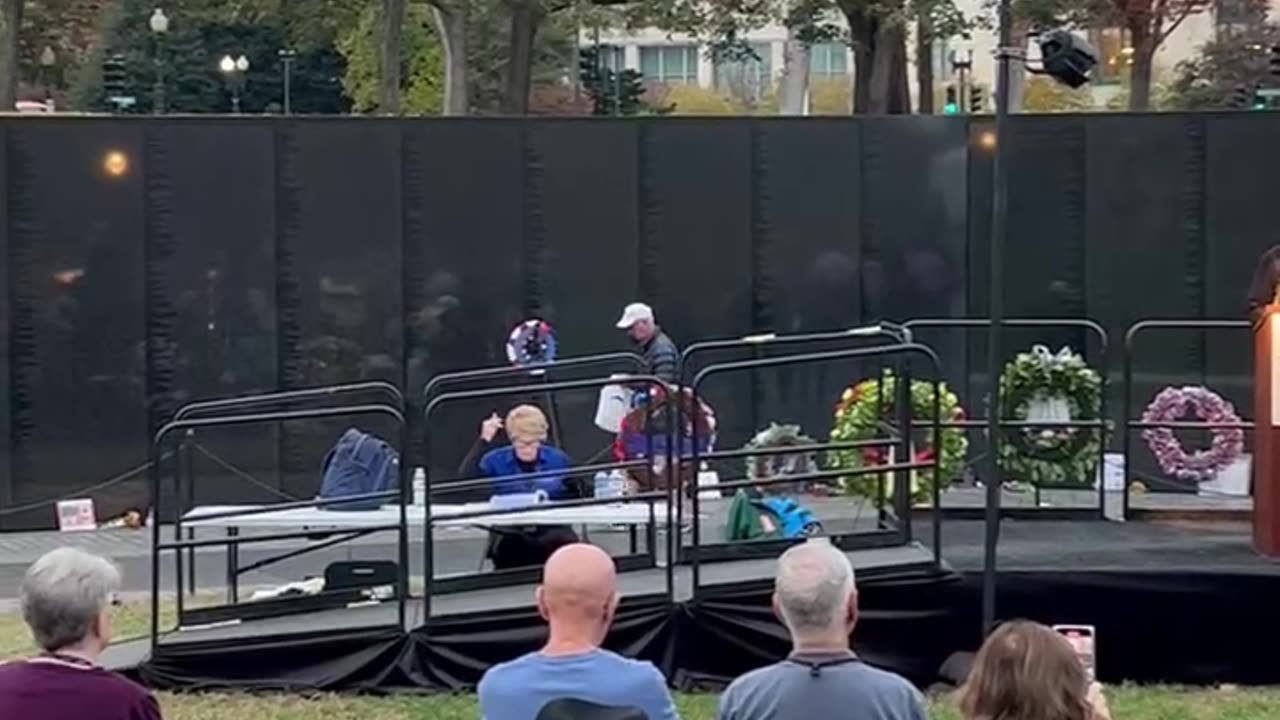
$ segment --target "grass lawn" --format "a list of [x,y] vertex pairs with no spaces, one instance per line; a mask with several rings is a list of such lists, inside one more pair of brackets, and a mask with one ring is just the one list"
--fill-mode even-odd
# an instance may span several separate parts
[[[309,696],[290,695],[188,694],[161,693],[160,700],[166,720],[315,720],[476,720],[479,716],[474,697],[466,695],[367,697],[318,694]],[[1115,720],[1270,720],[1280,717],[1280,689],[1205,689],[1122,686],[1107,689]],[[0,661],[33,653],[25,625],[17,614],[0,615]],[[125,605],[117,610],[115,620],[121,636],[136,636],[146,632],[150,608],[144,605]],[[711,695],[682,695],[676,698],[684,720],[710,720],[714,718],[716,699]],[[959,720],[945,698],[933,701],[930,714],[937,720]]]

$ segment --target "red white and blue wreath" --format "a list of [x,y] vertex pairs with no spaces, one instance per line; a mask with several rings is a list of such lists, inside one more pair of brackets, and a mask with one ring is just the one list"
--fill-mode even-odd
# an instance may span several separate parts
[[[1143,436],[1164,473],[1180,480],[1201,482],[1211,479],[1235,461],[1243,451],[1243,430],[1238,427],[1211,428],[1212,439],[1209,448],[1197,450],[1188,454],[1177,438],[1172,428],[1151,428],[1144,431]],[[1169,387],[1159,392],[1143,414],[1143,422],[1176,422],[1184,418],[1189,411],[1198,419],[1210,423],[1241,423],[1232,404],[1203,386],[1185,386],[1180,388]]]
[[516,326],[509,335],[506,347],[506,352],[510,362],[519,367],[542,365],[553,362],[556,358],[557,344],[551,324],[539,319],[530,319]]

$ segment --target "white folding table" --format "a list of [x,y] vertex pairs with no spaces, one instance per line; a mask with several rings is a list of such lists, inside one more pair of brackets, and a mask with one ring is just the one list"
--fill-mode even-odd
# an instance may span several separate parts
[[[288,528],[340,534],[339,538],[262,560],[246,568],[239,566],[239,543],[228,543],[227,548],[227,588],[229,601],[235,603],[238,597],[238,577],[245,572],[368,534],[368,529],[400,523],[399,505],[388,505],[373,510],[343,511],[318,508],[297,508],[273,511],[262,505],[210,505],[196,507],[182,516],[182,528],[223,528],[228,537],[237,537],[242,529]],[[524,510],[476,514],[500,508],[488,502],[431,505],[432,527],[517,527],[543,525],[623,525],[630,527],[632,552],[636,552],[636,527],[647,525],[650,551],[656,535],[655,526],[666,526],[668,509],[666,502],[650,501],[588,506],[546,507],[531,506]],[[426,521],[426,508],[420,504],[405,507],[407,526],[423,525]]]

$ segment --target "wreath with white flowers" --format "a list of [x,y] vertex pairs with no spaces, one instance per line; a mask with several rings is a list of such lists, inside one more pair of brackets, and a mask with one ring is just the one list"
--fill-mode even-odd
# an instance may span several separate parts
[[[1100,413],[1102,384],[1101,376],[1087,364],[1082,356],[1065,347],[1055,354],[1042,345],[1036,345],[1028,352],[1021,353],[1007,364],[1000,379],[1001,406],[1006,416],[1019,421],[1050,419],[1033,417],[1033,410],[1056,406],[1062,416],[1051,419],[1074,420],[1098,419]],[[1094,428],[1042,426],[1006,429],[1000,451],[1004,468],[1018,481],[1039,485],[1066,485],[1092,487],[1099,454],[1099,430]]]
[[[1244,432],[1240,427],[1220,427],[1210,429],[1212,439],[1209,448],[1187,453],[1176,436],[1173,428],[1149,428],[1143,431],[1143,437],[1164,472],[1178,479],[1199,482],[1213,479],[1217,474],[1237,460],[1243,451]],[[1209,423],[1241,423],[1232,404],[1204,386],[1185,386],[1180,388],[1168,387],[1157,394],[1142,416],[1144,423],[1175,422],[1186,416],[1189,410],[1196,418]]]
[[[883,437],[880,427],[882,423],[896,420],[895,399],[896,380],[891,372],[885,371],[880,380],[870,379],[862,381],[845,389],[835,410],[834,423],[830,435],[831,441],[848,442]],[[937,453],[932,446],[932,432],[926,430],[924,443],[914,442],[913,462],[928,462],[937,456],[943,483],[959,477],[963,471],[968,442],[963,429],[945,426],[941,431],[941,449]],[[888,460],[888,446],[836,449],[829,453],[829,465],[834,469],[844,468],[859,469],[885,464]],[[911,418],[915,421],[930,420],[934,414],[934,383],[926,381],[912,381],[910,388]],[[861,474],[839,479],[846,493],[875,499],[880,489],[876,474]],[[962,421],[966,416],[956,395],[948,389],[945,383],[940,383],[940,422]],[[934,473],[929,471],[911,473],[911,494],[913,502],[921,501],[932,497]],[[885,491],[892,494],[892,476]]]
[[[812,450],[762,455],[750,455],[745,458],[746,474],[749,480],[758,480],[814,473],[818,471],[817,455]],[[768,428],[759,432],[745,445],[744,450],[775,450],[789,447],[812,446],[817,444],[816,440],[803,434],[800,425],[770,423]],[[805,485],[814,481],[808,480],[791,484],[783,483],[769,485],[759,488],[765,495],[785,495],[803,491]]]
[[555,361],[557,349],[556,339],[551,324],[536,318],[520,323],[510,332],[506,346],[506,354],[511,363],[519,367],[545,364]]

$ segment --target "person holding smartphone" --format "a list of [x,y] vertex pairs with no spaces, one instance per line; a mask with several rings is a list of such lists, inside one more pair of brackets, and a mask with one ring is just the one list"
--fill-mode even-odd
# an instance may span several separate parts
[[958,695],[961,714],[967,720],[1112,720],[1101,685],[1091,679],[1084,664],[1065,637],[1046,626],[1028,621],[1015,621],[1004,624],[991,634],[977,653],[968,677]]

